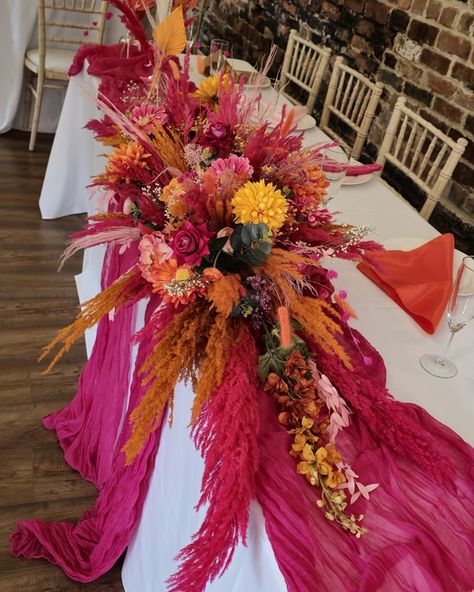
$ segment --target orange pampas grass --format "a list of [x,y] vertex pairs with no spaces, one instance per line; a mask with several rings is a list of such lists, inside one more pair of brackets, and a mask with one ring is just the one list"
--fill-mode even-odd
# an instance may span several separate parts
[[143,295],[143,290],[146,285],[139,269],[135,266],[116,280],[105,290],[82,305],[81,310],[74,322],[60,331],[52,342],[44,348],[38,361],[42,361],[55,347],[62,343],[62,346],[43,374],[48,374],[59,360],[84,333],[88,329],[92,327],[104,316],[112,310],[119,311],[123,306],[134,302]]
[[194,387],[196,383],[195,369],[203,348],[202,343],[206,336],[209,311],[202,300],[188,305],[182,312],[176,314],[164,333],[160,335],[159,339],[145,362],[139,370],[139,374],[143,376],[143,384],[148,385],[148,389],[138,405],[131,414],[132,434],[122,450],[126,456],[126,464],[130,464],[142,448],[150,434],[156,429],[156,425],[164,408],[168,402],[172,402],[176,383],[180,380],[191,380]]
[[217,314],[211,327],[205,351],[205,355],[199,369],[199,380],[195,390],[195,396],[192,411],[192,424],[194,425],[200,415],[203,406],[222,382],[225,368],[228,362],[232,350],[245,333],[245,326],[240,322],[221,314]]
[[224,275],[217,281],[208,287],[207,296],[218,313],[227,317],[231,314],[234,305],[239,304],[240,298],[240,291],[239,291],[241,280],[239,274],[231,274],[227,275]]
[[283,298],[286,305],[291,310],[291,304],[298,295],[293,285],[295,282],[304,280],[304,276],[297,268],[298,265],[317,265],[314,261],[299,254],[279,248],[274,247],[267,261],[262,267],[262,271],[268,278],[272,280],[278,289],[280,297]]
[[186,171],[188,167],[184,157],[183,145],[178,135],[178,133],[171,129],[165,129],[160,123],[153,128],[152,133],[154,137],[152,143],[160,157],[164,165],[169,168],[173,168],[178,170],[181,172]]
[[306,334],[320,345],[325,352],[336,355],[348,369],[353,369],[348,355],[340,344],[336,338],[336,334],[342,334],[342,327],[337,321],[341,318],[338,312],[332,307],[324,301],[313,297],[299,297],[292,305],[292,315],[303,327]]
[[167,403],[172,405],[175,386],[179,380],[191,380],[196,395],[193,407],[193,423],[198,419],[202,406],[220,384],[232,349],[245,330],[245,326],[231,318],[211,312],[205,302],[200,300],[188,305],[182,312],[176,315],[160,336],[150,355],[139,371],[144,377],[143,383],[150,386],[135,410],[131,413],[132,435],[123,449],[126,456],[126,463],[130,464],[153,432]]

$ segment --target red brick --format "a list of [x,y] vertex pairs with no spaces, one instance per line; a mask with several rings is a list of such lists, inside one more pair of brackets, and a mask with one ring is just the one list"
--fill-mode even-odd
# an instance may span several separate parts
[[474,91],[474,69],[460,62],[456,62],[453,66],[452,73],[452,77],[462,82],[465,87],[473,91]]
[[442,6],[441,2],[437,0],[430,0],[426,10],[426,17],[431,19],[438,20],[439,17],[441,12]]
[[444,56],[428,48],[424,48],[421,54],[420,59],[421,63],[427,65],[432,69],[442,74],[446,74],[450,65],[451,61]]
[[428,87],[436,93],[446,97],[451,97],[456,89],[455,85],[444,77],[439,76],[436,74],[429,72],[427,74]]
[[389,6],[383,4],[377,0],[372,0],[366,4],[364,14],[367,18],[371,19],[380,24],[385,25],[389,14],[390,10]]
[[346,2],[346,6],[352,11],[359,14],[363,12],[365,5],[365,0],[347,0]]
[[450,32],[446,31],[441,31],[438,38],[437,47],[442,50],[448,53],[452,53],[458,56],[463,59],[467,59],[469,57],[471,50],[471,43],[467,40],[455,35]]
[[418,15],[423,15],[427,5],[428,1],[429,0],[413,0],[412,9],[413,14]]
[[474,184],[474,169],[469,166],[463,162],[459,162],[453,174],[453,179],[462,185],[473,186]]
[[410,8],[412,1],[413,0],[396,0],[397,6],[402,9],[405,10],[411,9]]
[[373,35],[375,29],[374,24],[370,21],[363,19],[358,22],[356,26],[355,31],[358,35],[369,38]]
[[460,123],[463,115],[463,112],[458,108],[441,98],[437,97],[434,102],[433,107],[434,110],[452,123]]
[[341,12],[339,8],[333,4],[329,2],[325,1],[322,6],[321,13],[324,16],[330,17],[332,19],[337,20],[340,18]]
[[419,83],[423,75],[423,71],[412,63],[402,59],[400,59],[398,63],[398,71],[407,79],[416,81]]
[[432,25],[417,20],[413,20],[411,23],[407,33],[410,38],[419,43],[425,43],[429,45],[434,45],[434,42],[438,34],[439,29]]
[[472,35],[473,33],[474,18],[474,14],[466,12],[460,15],[458,22],[457,29],[462,33],[468,35]]
[[358,35],[354,35],[352,38],[351,42],[351,46],[355,49],[361,51],[362,51],[368,54],[371,54],[373,50],[369,42],[364,38]]
[[442,12],[439,21],[442,25],[444,25],[448,27],[452,27],[453,22],[458,11],[457,8],[453,7],[445,7]]
[[458,88],[454,97],[454,102],[469,112],[474,112],[474,93],[467,93],[462,90]]
[[405,32],[408,26],[410,18],[409,15],[406,11],[396,9],[391,12],[389,22],[389,27],[394,30],[400,32]]
[[449,125],[434,116],[431,111],[423,109],[420,112],[421,117],[422,117],[431,123],[437,128],[443,132],[446,133],[448,130]]

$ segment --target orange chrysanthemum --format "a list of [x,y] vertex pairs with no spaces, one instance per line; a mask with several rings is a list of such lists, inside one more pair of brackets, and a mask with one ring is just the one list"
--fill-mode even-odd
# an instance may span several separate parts
[[105,176],[111,182],[125,181],[126,183],[130,183],[132,178],[135,177],[137,168],[145,169],[149,166],[147,160],[151,155],[145,152],[145,149],[137,141],[132,141],[121,145],[110,155],[106,169]]

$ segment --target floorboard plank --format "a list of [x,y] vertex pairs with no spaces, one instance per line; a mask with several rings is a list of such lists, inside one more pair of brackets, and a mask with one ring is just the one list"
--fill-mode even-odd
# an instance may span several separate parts
[[0,592],[123,592],[120,575],[121,561],[108,573],[94,583],[81,584],[68,579],[59,568],[41,560],[30,561],[10,556],[8,539],[17,521],[39,518],[46,520],[77,520],[85,510],[93,505],[96,493],[94,486],[84,480],[66,464],[54,433],[42,427],[40,418],[68,403],[74,395],[78,377],[85,361],[85,349],[83,340],[76,344],[48,376],[40,375],[44,367],[35,362],[43,347],[52,339],[58,330],[73,320],[78,306],[74,275],[81,272],[82,258],[78,255],[69,260],[60,274],[56,270],[68,235],[82,227],[85,216],[72,216],[50,221],[41,220],[38,202],[52,140],[51,136],[39,135],[35,153],[28,152],[28,135],[20,132],[10,132],[0,136],[0,436]]

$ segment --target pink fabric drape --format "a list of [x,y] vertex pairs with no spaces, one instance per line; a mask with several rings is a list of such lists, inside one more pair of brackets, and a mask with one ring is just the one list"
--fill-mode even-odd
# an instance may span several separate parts
[[[473,449],[453,432],[416,405],[397,403],[417,426],[420,436],[426,432],[433,437],[442,452],[452,462],[454,476],[445,475],[446,482],[434,480],[401,452],[396,453],[372,433],[372,427],[353,413],[351,426],[338,437],[338,447],[359,476],[362,483],[381,483],[367,503],[362,497],[353,505],[353,514],[365,514],[364,524],[370,532],[358,540],[327,520],[315,503],[315,490],[295,472],[295,461],[288,454],[291,444],[286,431],[279,425],[274,402],[266,395],[259,398],[261,428],[259,440],[261,462],[257,476],[257,498],[263,508],[266,529],[289,592],[470,592],[474,587],[474,458]],[[360,343],[373,356],[372,377],[374,386],[382,387],[385,383],[385,372],[380,356],[359,336]],[[331,366],[321,358],[319,364],[320,370],[335,382]]]

